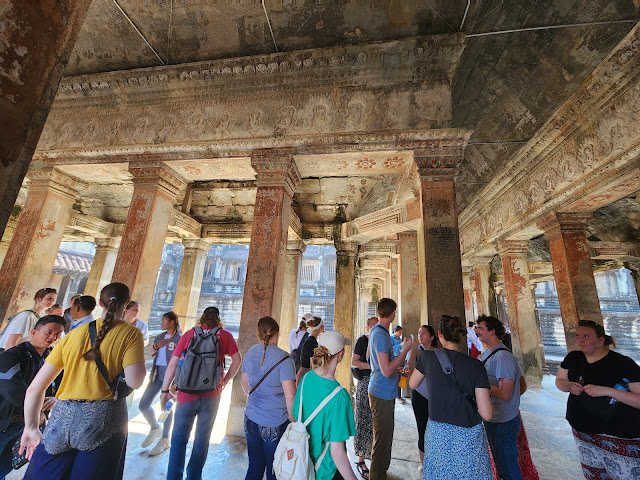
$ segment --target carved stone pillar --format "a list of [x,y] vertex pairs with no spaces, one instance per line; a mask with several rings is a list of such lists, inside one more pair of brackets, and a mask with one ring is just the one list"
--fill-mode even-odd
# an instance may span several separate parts
[[476,293],[476,300],[478,311],[478,316],[485,315],[493,316],[497,318],[497,310],[496,297],[491,276],[491,268],[490,264],[492,259],[491,257],[480,257],[475,259],[473,267],[475,291]]
[[175,297],[173,310],[177,314],[182,325],[183,331],[191,328],[195,325],[202,283],[207,255],[211,246],[208,242],[200,239],[185,239],[182,240],[184,248],[184,253]]
[[129,171],[133,176],[134,190],[123,235],[114,270],[112,281],[126,284],[131,290],[132,300],[139,301],[141,308],[140,318],[145,319],[149,317],[168,226],[177,196],[185,182],[170,169],[160,162],[141,162],[129,165]]
[[539,328],[536,322],[535,309],[530,284],[527,256],[529,241],[501,241],[497,245],[502,262],[504,278],[504,286],[506,294],[509,316],[509,321],[514,355],[521,364],[527,383],[532,386],[541,386],[543,371],[542,352],[543,348],[539,341]]
[[302,256],[306,248],[304,242],[300,240],[294,240],[287,243],[286,259],[282,297],[282,305],[281,314],[279,320],[280,332],[278,346],[288,352],[288,338],[290,331],[296,329],[302,316],[298,314],[299,303],[300,281],[301,283],[300,269]]
[[84,295],[94,296],[99,301],[99,295],[103,287],[110,283],[116,262],[120,242],[120,238],[95,238],[96,248],[90,271],[84,291]]
[[412,333],[416,339],[421,322],[420,270],[419,267],[417,233],[411,232],[398,234],[399,239],[398,243],[400,287],[400,302],[402,306],[402,315],[401,322],[404,329],[404,335],[408,336]]
[[13,234],[16,225],[16,221],[11,218],[7,224],[3,234],[0,237],[0,267],[1,267],[9,247]]
[[630,272],[633,280],[636,293],[638,300],[640,306],[640,262],[625,262],[624,265]]
[[79,196],[76,190],[80,185],[74,179],[52,169],[29,172],[30,184],[27,199],[18,219],[8,250],[0,271],[0,322],[21,310],[32,307],[34,294],[42,288],[47,286],[42,283],[50,276],[63,235],[64,230],[71,220],[73,202]]
[[[251,161],[253,167],[256,172],[257,188],[254,215],[249,252],[238,343],[241,355],[245,353],[251,345],[255,343],[257,322],[262,316],[271,316],[277,319],[281,313],[282,298],[285,272],[288,228],[290,219],[292,197],[296,186],[301,180],[297,167],[290,153],[286,149],[256,150]],[[229,435],[244,436],[243,419],[246,397],[242,389],[239,374],[234,380],[227,429]]]
[[469,322],[475,322],[475,319],[473,305],[471,290],[471,286],[470,271],[463,267],[463,282],[464,296],[465,318],[465,325],[468,325]]
[[578,349],[575,337],[575,329],[579,320],[593,320],[601,324],[603,321],[593,273],[586,232],[586,228],[592,219],[592,213],[554,213],[539,223],[539,227],[545,231],[545,235],[548,241],[561,314],[565,331],[567,346],[569,351]]
[[[0,62],[3,74],[0,78],[0,124],[3,130],[0,138],[0,232],[4,231],[35,150],[69,57],[75,44],[91,0],[71,0],[64,2],[57,0],[7,0],[2,2],[3,31],[0,46]],[[4,302],[1,313],[9,306]]]
[[[358,249],[358,245],[354,243],[336,243],[336,250],[337,257],[336,270],[335,300],[334,315],[334,329],[350,339],[354,339],[355,299],[355,262]],[[339,363],[335,375],[337,381],[351,392],[352,378],[350,367],[352,352],[352,345],[350,346],[345,346],[345,356],[343,361]]]
[[[464,145],[448,146],[438,145],[428,149],[414,150],[414,160],[417,166],[422,186],[423,228],[425,251],[425,268],[427,296],[428,320],[430,325],[437,329],[441,315],[446,314],[465,319],[464,301],[458,219],[454,179],[457,167],[463,156]],[[461,351],[466,351],[466,336],[461,340],[460,347]]]

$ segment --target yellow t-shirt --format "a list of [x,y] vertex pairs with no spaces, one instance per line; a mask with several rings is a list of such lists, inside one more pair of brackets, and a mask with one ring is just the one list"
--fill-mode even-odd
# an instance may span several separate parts
[[[58,343],[45,361],[58,368],[64,369],[63,379],[57,393],[57,398],[64,400],[105,400],[113,398],[111,390],[100,373],[95,362],[86,360],[81,357],[90,347],[88,323],[73,330]],[[143,337],[140,330],[121,321],[116,321],[101,343],[100,348],[101,356],[111,381],[127,366],[145,361]],[[102,319],[98,319],[96,327],[99,333],[102,323]]]

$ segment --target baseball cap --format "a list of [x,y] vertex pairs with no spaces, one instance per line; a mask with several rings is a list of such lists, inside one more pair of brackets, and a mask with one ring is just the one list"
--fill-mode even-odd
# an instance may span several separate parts
[[302,316],[302,320],[304,320],[306,322],[312,319],[313,317],[314,316],[310,313],[307,313]]
[[351,345],[351,340],[345,337],[338,331],[333,330],[331,331],[327,331],[318,336],[318,345],[327,348],[332,356],[338,353],[344,349],[345,345]]

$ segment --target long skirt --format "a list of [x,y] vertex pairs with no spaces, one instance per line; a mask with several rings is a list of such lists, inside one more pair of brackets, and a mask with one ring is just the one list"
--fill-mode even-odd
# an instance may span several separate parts
[[589,480],[634,479],[640,478],[640,438],[632,439],[627,439],[601,434],[587,434],[573,430],[574,439],[577,445],[584,476]]
[[[523,480],[540,480],[539,474],[535,466],[531,457],[528,441],[525,430],[523,421],[521,415],[519,414],[521,424],[521,428],[517,440],[518,456],[517,460],[519,465]],[[492,469],[494,476],[494,480],[500,480],[494,463],[492,457]]]
[[481,424],[468,428],[437,422],[431,419],[426,427],[423,476],[424,480],[493,480],[489,453],[488,442],[483,425]]
[[370,407],[368,394],[369,376],[365,376],[362,380],[358,381],[356,392],[355,411],[355,419],[356,435],[354,441],[354,448],[356,456],[361,456],[367,459],[371,459],[371,454],[373,439],[373,430],[372,413]]

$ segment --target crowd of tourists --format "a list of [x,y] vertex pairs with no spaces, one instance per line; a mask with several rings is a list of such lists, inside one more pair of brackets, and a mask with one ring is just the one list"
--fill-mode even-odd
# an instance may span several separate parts
[[[185,472],[186,448],[195,422],[196,428],[186,474],[189,480],[201,479],[222,391],[241,369],[240,383],[247,396],[244,420],[248,457],[247,479],[313,478],[323,480],[358,478],[347,456],[346,440],[354,436],[355,469],[362,478],[386,479],[391,460],[396,402],[410,389],[423,479],[538,479],[519,411],[520,397],[528,389],[521,366],[504,342],[508,335],[500,320],[484,315],[466,326],[459,317],[442,315],[437,330],[427,324],[419,327],[415,344],[400,325],[393,328],[397,307],[395,301],[385,297],[377,303],[378,317],[368,318],[365,334],[356,339],[349,364],[356,383],[355,398],[334,376],[351,340],[335,330],[325,331],[323,319],[305,313],[298,328],[288,334],[288,351],[279,348],[280,324],[269,316],[257,320],[256,342],[242,358],[234,337],[223,327],[217,307],[206,307],[195,327],[183,332],[177,314],[169,311],[162,316],[161,331],[149,344],[148,325],[139,318],[140,307],[125,284],[113,283],[103,288],[98,299],[76,294],[66,310],[56,303],[56,289],[44,288],[35,293],[33,308],[14,314],[0,339],[0,479],[29,462],[24,479],[122,479],[128,438],[127,395],[143,385],[146,376],[145,355],[154,359],[139,407],[151,430],[141,444],[152,457],[169,449],[167,479],[182,479]],[[568,394],[567,417],[573,432],[586,479],[636,479],[640,473],[640,368],[632,359],[610,350],[616,343],[596,321],[581,321],[575,331],[579,349],[568,354],[557,371],[556,386]],[[157,418],[153,405],[160,393],[161,415]],[[104,312],[97,320],[92,313],[98,304]],[[460,352],[465,343],[470,355]]]

